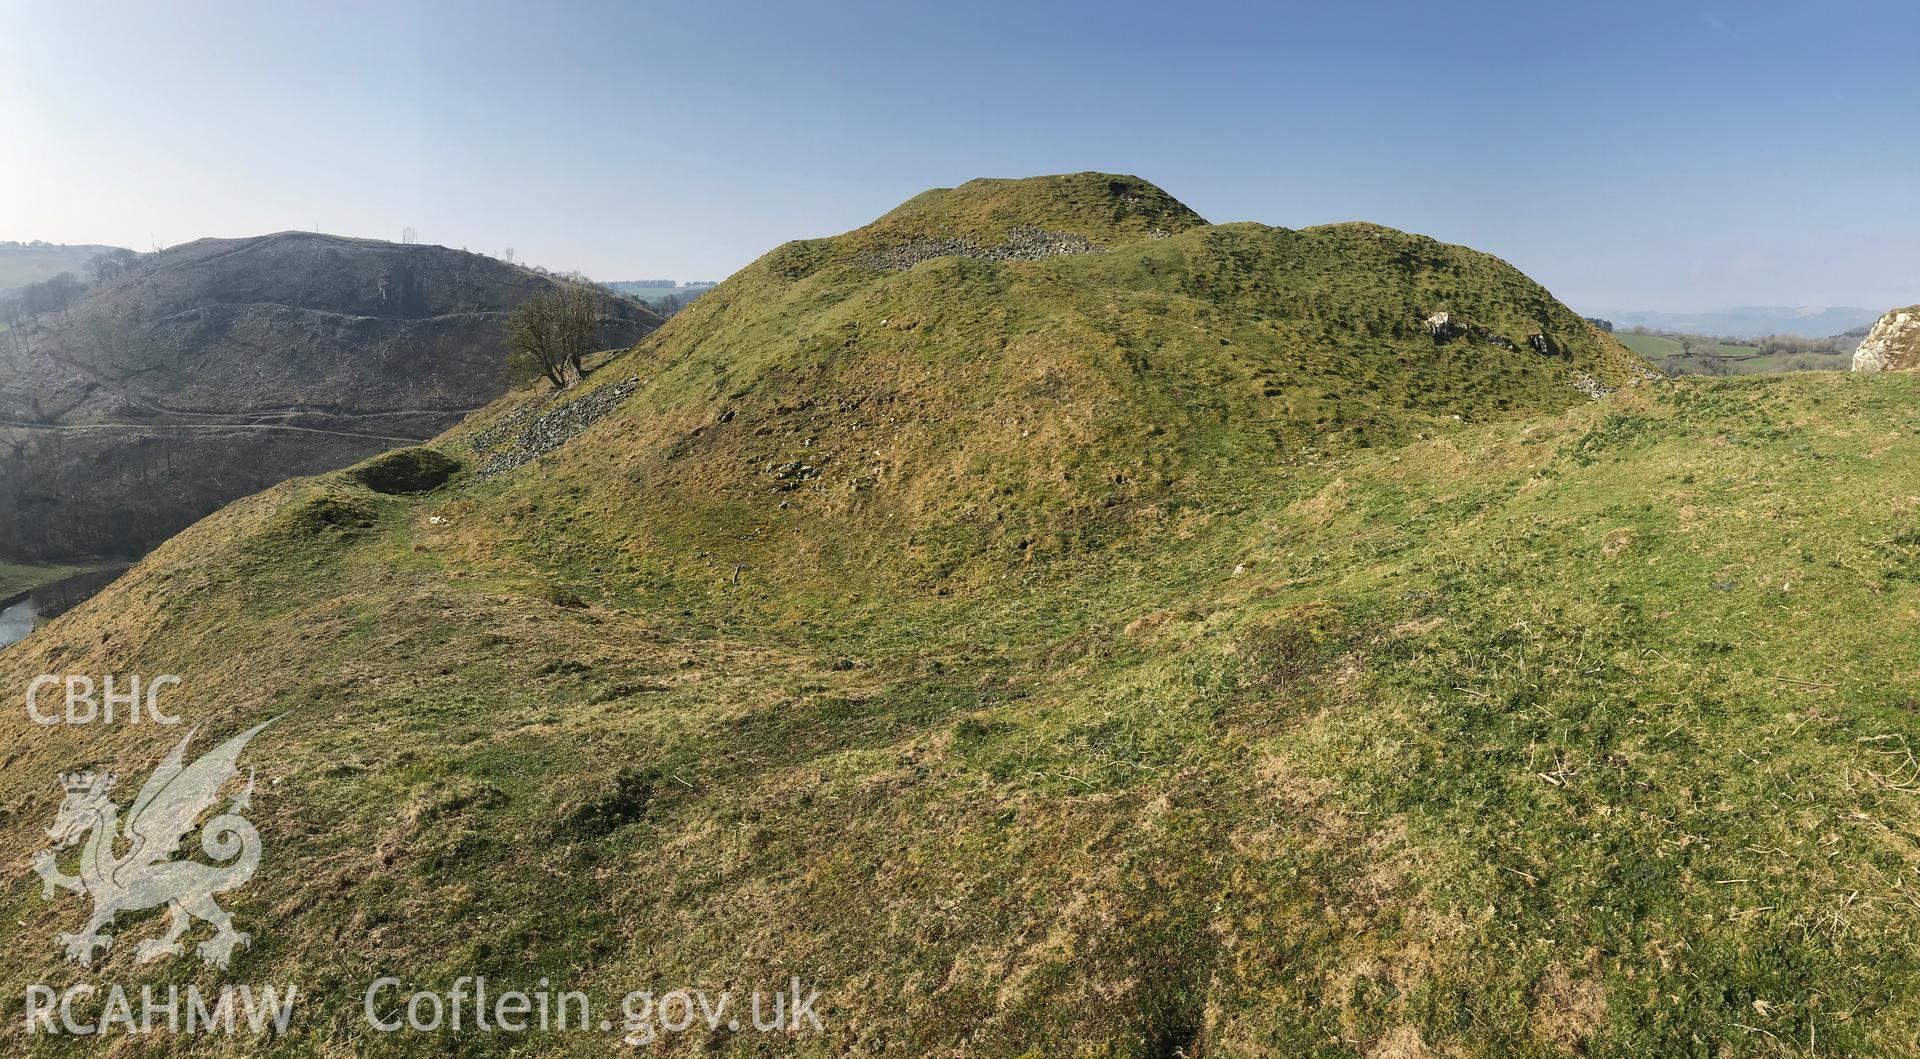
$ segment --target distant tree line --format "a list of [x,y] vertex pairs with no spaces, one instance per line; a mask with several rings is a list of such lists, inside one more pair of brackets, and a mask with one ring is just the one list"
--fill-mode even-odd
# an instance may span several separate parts
[[[9,328],[17,328],[27,320],[44,313],[59,313],[64,316],[70,307],[88,289],[89,284],[70,272],[62,272],[49,279],[22,287],[5,297],[0,297],[0,320]],[[142,256],[131,250],[117,249],[97,255],[88,261],[86,269],[95,287],[102,286],[132,271]]]
[[[31,351],[31,329],[24,326],[37,317],[47,314],[58,314],[64,323],[69,319],[69,309],[89,290],[89,284],[70,272],[62,272],[48,279],[0,294],[0,344],[22,353]],[[104,286],[139,269],[143,263],[157,255],[142,255],[130,250],[115,249],[95,256],[84,266],[95,288]],[[119,336],[99,334],[102,323],[95,321],[93,338],[105,349]]]
[[1810,338],[1794,335],[1769,335],[1756,339],[1747,340],[1746,344],[1756,345],[1764,354],[1826,354],[1851,353],[1858,343],[1845,336],[1837,336],[1822,338]]
[[1613,322],[1605,319],[1593,317],[1585,317],[1586,321],[1600,331],[1606,333],[1612,333],[1615,329]]
[[1836,336],[1818,337],[1779,334],[1754,337],[1715,336],[1651,329],[1643,325],[1637,325],[1627,330],[1627,334],[1656,336],[1679,340],[1685,345],[1707,346],[1712,344],[1757,347],[1763,354],[1836,353],[1850,353],[1858,343],[1850,340],[1864,338],[1869,329],[1863,328],[1852,330]]
[[11,327],[26,318],[49,312],[59,312],[64,314],[73,301],[86,289],[86,284],[70,272],[63,272],[44,281],[23,287],[7,301],[5,315]]

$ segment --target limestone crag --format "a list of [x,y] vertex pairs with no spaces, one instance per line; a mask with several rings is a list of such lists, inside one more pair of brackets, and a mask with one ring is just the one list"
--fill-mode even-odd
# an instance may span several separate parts
[[1855,351],[1851,370],[1865,372],[1905,370],[1920,366],[1920,305],[1890,311],[1880,319]]

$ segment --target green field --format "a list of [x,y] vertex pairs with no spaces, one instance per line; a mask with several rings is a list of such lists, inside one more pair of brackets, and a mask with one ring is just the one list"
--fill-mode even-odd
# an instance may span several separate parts
[[44,585],[53,583],[98,567],[88,564],[20,564],[0,562],[0,599],[12,598]]
[[1680,336],[1615,332],[1612,337],[1655,364],[1670,375],[1712,374],[1717,375],[1761,374],[1795,370],[1847,370],[1851,362],[1850,353],[1789,353],[1767,354],[1756,346],[1696,339],[1691,353],[1687,351]]

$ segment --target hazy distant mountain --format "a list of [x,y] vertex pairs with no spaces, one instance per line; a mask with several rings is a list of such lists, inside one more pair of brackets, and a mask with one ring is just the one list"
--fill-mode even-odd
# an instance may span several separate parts
[[1655,330],[1691,334],[1751,338],[1769,335],[1798,335],[1808,337],[1829,337],[1872,323],[1881,315],[1873,310],[1855,307],[1805,307],[1753,306],[1722,310],[1687,313],[1655,312],[1614,312],[1597,314],[1613,321],[1618,331],[1640,326]]
[[[0,556],[27,560],[91,554],[136,555],[225,503],[291,477],[325,471],[440,432],[507,389],[502,322],[510,310],[557,280],[481,255],[440,247],[288,232],[252,238],[201,240],[140,258],[137,266],[59,312],[47,312],[0,336]],[[608,295],[601,311],[603,349],[628,346],[660,325],[660,317],[635,303]]]

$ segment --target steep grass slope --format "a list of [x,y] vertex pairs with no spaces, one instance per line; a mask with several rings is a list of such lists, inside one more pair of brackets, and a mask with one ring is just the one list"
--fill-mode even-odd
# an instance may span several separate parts
[[[0,686],[43,672],[180,672],[187,682],[169,705],[219,737],[280,716],[249,752],[266,855],[257,882],[224,900],[256,938],[224,974],[181,961],[138,967],[130,943],[159,924],[134,918],[99,972],[64,965],[50,940],[79,917],[75,903],[43,904],[28,864],[59,797],[53,774],[87,763],[141,772],[178,738],[173,729],[38,729],[10,711],[0,787],[0,863],[22,865],[0,908],[0,996],[37,982],[298,982],[307,997],[287,1036],[265,1041],[125,1040],[126,1053],[604,1055],[607,1033],[385,1035],[368,1030],[358,1004],[378,974],[441,990],[464,974],[525,988],[546,976],[606,1005],[630,989],[773,987],[797,974],[823,993],[821,1034],[687,1033],[666,1042],[671,1055],[1552,1056],[1911,1054],[1920,1028],[1912,703],[1920,378],[1811,375],[1628,387],[1595,403],[1569,385],[1572,372],[1628,383],[1635,364],[1492,259],[1361,225],[1297,232],[1153,222],[1137,239],[987,184],[1027,213],[964,234],[968,248],[1062,246],[1065,233],[1106,248],[1018,262],[942,254],[900,270],[850,259],[948,235],[940,223],[781,248],[560,399],[513,395],[434,446],[470,469],[427,491],[428,457],[285,484],[229,507],[163,546],[124,581],[0,656]],[[555,453],[478,476],[493,455],[562,430],[623,391],[613,411]],[[1488,337],[1446,341],[1424,325],[1439,310]],[[86,1042],[38,1039],[47,1054],[83,1054]]]
[[[1395,443],[1462,422],[1527,416],[1588,401],[1580,383],[1621,386],[1642,381],[1644,365],[1505,264],[1483,254],[1364,224],[1291,231],[1249,224],[1208,226],[1138,178],[1086,174],[1028,182],[984,181],[921,196],[868,227],[837,238],[785,244],[704,297],[600,379],[638,379],[638,389],[593,436],[542,472],[513,479],[504,517],[523,504],[578,511],[561,554],[542,557],[560,574],[580,569],[586,593],[617,585],[624,568],[678,577],[701,552],[756,567],[788,588],[840,585],[847,575],[957,591],[968,579],[1001,579],[1032,560],[1091,551],[1276,479],[1289,469],[1360,447]],[[1036,231],[1086,244],[1030,262],[969,257],[1009,245],[1054,247]],[[506,433],[477,418],[481,443]]]

